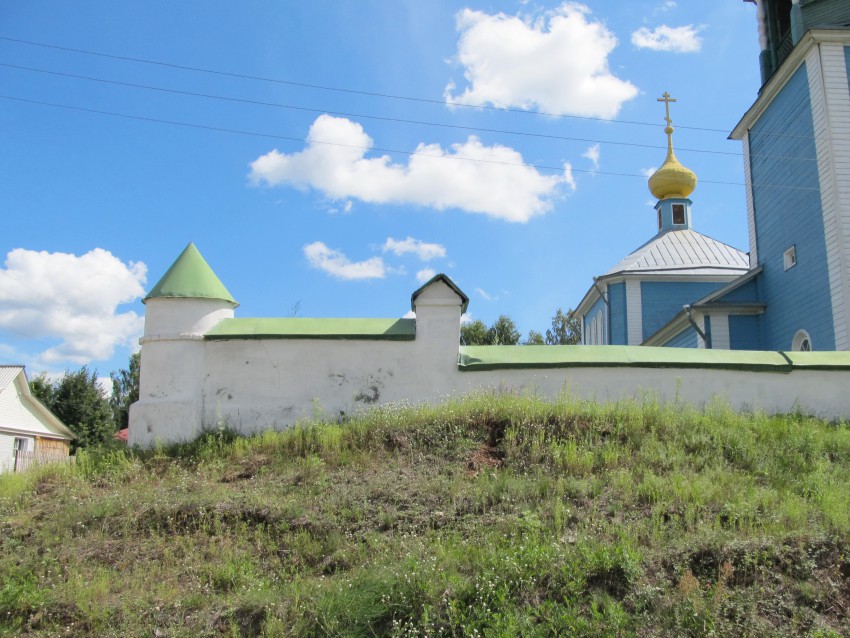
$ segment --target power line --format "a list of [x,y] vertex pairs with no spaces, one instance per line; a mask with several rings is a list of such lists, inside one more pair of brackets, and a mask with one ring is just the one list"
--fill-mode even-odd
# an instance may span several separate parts
[[[196,92],[102,78],[84,75],[5,63],[0,62],[0,66],[25,71],[84,80],[100,83],[216,100],[324,114],[348,117],[471,131],[579,142],[666,150],[666,145],[658,145],[565,136],[531,132],[468,126],[391,117],[314,108],[301,106]],[[677,151],[743,157],[741,152],[723,151],[678,147]],[[749,156],[771,159],[806,161],[816,161],[816,158],[754,154]]]
[[[566,166],[554,166],[463,157],[452,155],[438,155],[413,151],[364,146],[268,133],[257,132],[234,129],[134,115],[70,105],[35,100],[0,94],[0,99],[5,99],[25,103],[47,106],[141,121],[256,137],[259,137],[364,150],[449,160],[493,164],[560,172],[565,170]],[[569,166],[572,172],[639,178],[646,179],[646,175],[573,168]],[[760,186],[796,190],[808,190],[817,191],[818,188],[763,184]],[[737,186],[745,186],[741,183],[711,180],[701,180],[701,183]]]
[[18,329],[10,325],[0,325],[0,331],[6,330],[15,333],[21,337],[30,340],[35,341],[41,344],[47,348],[55,347],[55,344],[50,344],[46,342],[40,338],[33,336]]
[[[654,145],[563,136],[548,134],[468,126],[407,119],[313,108],[300,106],[210,94],[127,82],[11,64],[0,62],[0,66],[39,73],[66,77],[108,84],[203,98],[317,113],[411,124],[493,133],[504,134],[589,143],[597,143],[659,149],[666,149],[666,145]],[[742,153],[684,148],[677,150],[704,153],[742,156]]]
[[[33,46],[119,60],[222,76],[329,91],[433,104],[445,106],[447,102],[440,100],[375,92],[271,78],[184,65],[147,59],[55,45],[22,39],[0,36],[0,40]],[[475,105],[456,103],[450,105],[455,107],[515,113],[527,115],[541,115],[549,117],[656,127],[659,123],[604,118],[537,111],[507,107],[500,107],[489,105]],[[807,135],[772,132],[762,132],[760,136],[818,139],[817,135]],[[720,133],[728,135],[728,129],[690,126],[678,124],[677,128],[689,130]]]
[[[407,96],[309,83],[224,71],[141,58],[120,55],[62,46],[4,36],[0,36],[0,40],[10,42],[112,59],[159,66],[169,68],[222,76],[321,90],[423,103],[436,104],[443,106],[447,104],[444,100]],[[656,127],[660,125],[656,122],[646,122],[554,113],[488,105],[472,105],[457,103],[450,103],[455,107],[469,108],[552,117]],[[724,129],[678,125],[682,129],[721,133],[728,135],[729,131]]]

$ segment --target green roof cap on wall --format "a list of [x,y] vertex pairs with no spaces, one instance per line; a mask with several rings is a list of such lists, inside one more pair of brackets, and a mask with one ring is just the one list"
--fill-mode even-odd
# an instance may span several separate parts
[[616,346],[566,345],[562,346],[463,346],[459,348],[458,368],[462,371],[596,367],[689,368],[738,370],[788,373],[796,369],[824,370],[829,369],[850,369],[850,352],[786,352],[721,350],[636,346]]
[[204,335],[206,340],[257,339],[319,339],[411,341],[415,339],[416,331],[416,321],[411,319],[357,318],[234,318],[223,320]]
[[206,298],[223,300],[238,305],[230,293],[215,274],[194,244],[190,243],[144,299],[143,303],[149,299],[169,297],[188,298]]

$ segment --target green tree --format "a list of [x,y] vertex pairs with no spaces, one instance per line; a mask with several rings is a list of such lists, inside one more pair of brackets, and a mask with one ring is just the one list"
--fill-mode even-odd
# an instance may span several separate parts
[[486,331],[491,345],[516,345],[520,342],[521,335],[514,322],[508,315],[500,315],[494,324]]
[[508,315],[502,315],[488,328],[480,319],[461,325],[460,338],[461,345],[517,345],[520,341],[521,335],[514,322]]
[[98,385],[96,371],[89,372],[88,367],[84,366],[75,372],[66,371],[61,379],[53,383],[48,382],[43,376],[34,378],[30,385],[32,393],[40,400],[66,425],[71,429],[78,438],[72,442],[72,449],[101,445],[109,441],[116,428],[111,406]]
[[581,342],[581,323],[579,318],[572,316],[572,308],[565,314],[559,307],[552,318],[551,329],[546,330],[545,344],[550,345],[566,345],[577,344]]
[[33,378],[29,383],[30,390],[34,397],[47,407],[50,408],[53,402],[54,386],[43,374]]
[[460,341],[461,345],[469,346],[476,345],[490,345],[487,326],[480,320],[475,320],[461,325],[460,332]]
[[535,330],[530,330],[526,339],[523,343],[523,345],[544,345],[545,343],[543,335],[539,332]]
[[115,373],[110,373],[113,390],[109,402],[112,409],[114,422],[119,430],[128,427],[130,405],[139,399],[140,357],[140,351],[131,355],[127,369],[122,369]]

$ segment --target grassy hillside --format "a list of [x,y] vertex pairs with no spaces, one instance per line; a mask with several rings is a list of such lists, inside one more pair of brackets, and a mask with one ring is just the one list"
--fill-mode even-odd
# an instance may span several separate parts
[[437,408],[385,407],[344,424],[307,424],[287,432],[237,439],[225,431],[211,433],[191,444],[143,453],[117,452],[83,455],[75,466],[0,477],[0,636],[631,636],[850,636],[850,427],[797,417],[738,416],[718,405],[701,414],[684,408],[629,404],[608,408],[566,400],[548,404],[532,397],[480,396]]

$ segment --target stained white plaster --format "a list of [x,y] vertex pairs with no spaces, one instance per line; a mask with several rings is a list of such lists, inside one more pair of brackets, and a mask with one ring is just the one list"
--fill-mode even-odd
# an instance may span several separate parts
[[765,4],[765,0],[756,0],[757,10],[757,15],[756,13],[758,27],[759,45],[761,51],[765,51],[768,47],[768,37]]

